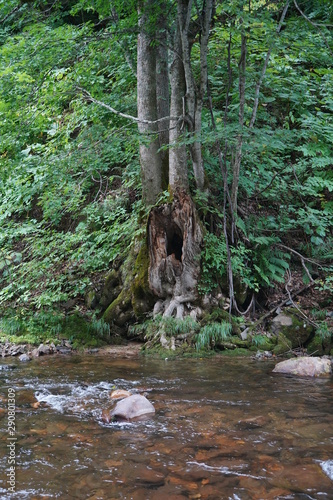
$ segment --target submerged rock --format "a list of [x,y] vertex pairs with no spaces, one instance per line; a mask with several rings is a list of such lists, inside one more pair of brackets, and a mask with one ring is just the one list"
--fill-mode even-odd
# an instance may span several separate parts
[[332,370],[331,360],[317,357],[301,357],[299,358],[286,360],[281,362],[277,364],[273,370],[273,372],[277,373],[281,373],[300,376],[314,377],[323,376],[327,376],[331,374]]
[[132,395],[118,402],[115,407],[110,413],[110,417],[119,420],[131,421],[134,420],[139,420],[150,417],[155,413],[155,409],[153,405],[149,402],[147,398],[141,395]]
[[23,355],[22,353],[19,357],[19,360],[22,362],[27,362],[31,361],[31,359],[29,355],[25,353]]

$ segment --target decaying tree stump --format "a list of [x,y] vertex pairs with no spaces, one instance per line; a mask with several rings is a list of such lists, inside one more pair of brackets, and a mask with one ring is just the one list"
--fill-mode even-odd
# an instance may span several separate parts
[[170,204],[164,204],[153,208],[148,219],[148,245],[150,260],[148,275],[150,290],[161,299],[155,304],[154,314],[160,313],[166,316],[175,316],[181,319],[197,298],[197,282],[199,277],[201,245],[203,236],[202,231],[195,208],[190,196],[184,192],[177,192],[174,197],[174,201]]

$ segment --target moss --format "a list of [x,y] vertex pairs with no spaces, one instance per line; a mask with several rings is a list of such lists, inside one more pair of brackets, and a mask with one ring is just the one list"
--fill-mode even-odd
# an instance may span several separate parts
[[119,271],[112,269],[108,274],[105,279],[104,285],[100,301],[100,305],[104,308],[110,305],[116,298],[119,294],[120,290],[120,280]]
[[314,337],[307,346],[307,352],[310,354],[315,354],[319,356],[324,354],[324,351],[322,339],[319,335],[315,335]]
[[213,350],[197,350],[194,346],[179,347],[174,350],[166,349],[161,346],[155,346],[148,349],[142,348],[141,353],[146,356],[154,358],[171,360],[176,359],[187,358],[204,358],[216,356],[217,352]]
[[278,355],[283,354],[291,350],[292,348],[292,342],[282,333],[281,332],[278,336],[277,344],[273,349],[273,354]]
[[243,357],[252,355],[252,352],[248,349],[239,347],[231,350],[229,349],[220,352],[221,355],[230,357],[234,357],[241,356]]
[[275,338],[269,338],[264,335],[256,335],[258,336],[253,336],[251,340],[252,342],[251,348],[252,346],[255,350],[266,351],[272,351],[275,347],[277,343],[278,340],[275,336]]
[[131,286],[131,302],[136,319],[140,320],[145,317],[145,314],[153,308],[154,300],[149,287],[148,277],[149,261],[149,252],[146,243],[142,243],[134,265],[134,279]]
[[104,321],[110,325],[114,323],[119,326],[122,326],[131,319],[133,319],[133,314],[131,310],[131,293],[129,289],[125,287],[118,296],[108,307],[105,312],[103,316]]
[[276,328],[278,328],[278,334],[283,334],[291,343],[292,348],[297,348],[304,345],[312,335],[314,330],[313,326],[306,323],[303,318],[300,317],[299,312],[296,308],[288,308],[281,314],[291,319],[291,325],[277,324]]
[[[201,326],[204,326],[211,323],[218,322],[225,322],[230,323],[230,316],[228,312],[223,309],[219,308],[215,308],[210,314],[205,314],[201,322]],[[240,335],[241,331],[239,324],[235,321],[233,317],[231,317],[232,333],[233,335],[238,336]]]
[[307,346],[307,352],[310,354],[314,354],[318,356],[321,356],[330,353],[332,348],[332,339],[330,338],[323,338],[320,334],[316,334],[312,340],[311,340]]
[[98,302],[98,298],[95,291],[93,290],[89,290],[91,291],[88,291],[85,297],[85,302],[88,309],[93,309],[97,306]]

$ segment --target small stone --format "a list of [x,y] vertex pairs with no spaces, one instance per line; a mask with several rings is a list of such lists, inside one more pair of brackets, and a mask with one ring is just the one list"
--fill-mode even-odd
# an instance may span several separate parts
[[31,359],[29,355],[25,353],[24,353],[20,355],[19,358],[20,361],[25,362],[31,361]]
[[112,399],[122,399],[131,396],[131,393],[128,391],[119,389],[111,392],[110,397]]

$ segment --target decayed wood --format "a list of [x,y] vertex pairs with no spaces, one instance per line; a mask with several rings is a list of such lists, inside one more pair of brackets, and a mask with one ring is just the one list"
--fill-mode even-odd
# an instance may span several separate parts
[[172,203],[153,208],[148,221],[148,246],[150,255],[149,284],[152,291],[156,296],[164,300],[162,309],[162,313],[166,316],[174,315],[179,318],[184,317],[184,304],[194,302],[197,298],[197,282],[200,270],[200,258],[202,238],[202,231],[199,223],[194,205],[189,195],[184,192],[177,192]]

